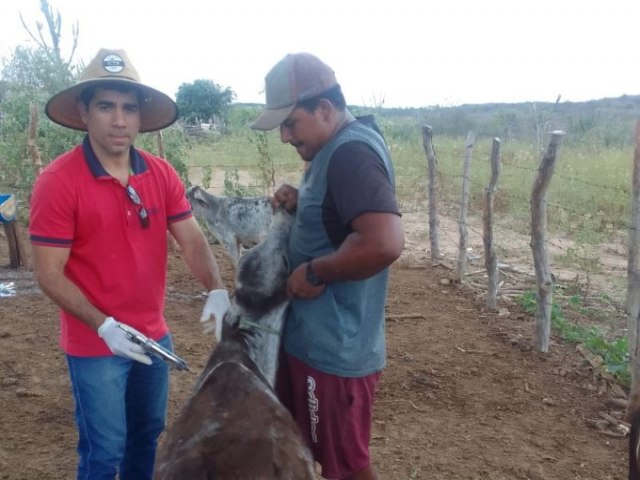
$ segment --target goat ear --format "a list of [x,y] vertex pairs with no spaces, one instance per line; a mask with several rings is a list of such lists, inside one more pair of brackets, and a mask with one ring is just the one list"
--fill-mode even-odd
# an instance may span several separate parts
[[198,200],[203,201],[204,199],[203,191],[204,191],[200,186],[196,186],[193,193],[194,198]]
[[233,302],[229,309],[225,314],[221,322],[216,322],[216,338],[220,341],[227,337],[231,334],[233,330],[237,328],[241,317],[236,310],[236,306]]
[[228,310],[219,322],[216,316],[215,321],[215,336],[218,343],[222,341],[225,336],[225,330],[227,335],[230,333],[228,329],[233,327],[233,325],[239,321],[237,317],[234,321],[234,318],[238,316],[232,313],[233,306],[230,306]]

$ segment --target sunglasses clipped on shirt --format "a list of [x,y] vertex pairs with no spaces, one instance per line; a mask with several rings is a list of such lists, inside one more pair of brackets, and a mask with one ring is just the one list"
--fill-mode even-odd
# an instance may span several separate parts
[[147,210],[142,203],[140,197],[134,187],[128,184],[125,188],[127,195],[132,202],[136,205],[138,213],[139,218],[143,229],[148,229],[150,225],[150,220],[149,215]]

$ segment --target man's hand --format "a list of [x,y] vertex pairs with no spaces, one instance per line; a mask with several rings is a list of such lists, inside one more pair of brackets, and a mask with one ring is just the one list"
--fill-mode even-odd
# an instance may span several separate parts
[[278,207],[282,207],[290,213],[294,213],[297,207],[298,194],[298,190],[294,187],[287,184],[282,184],[275,193],[271,203],[274,210]]
[[[203,324],[205,333],[210,333],[211,331],[215,331],[216,340],[220,343],[222,335],[222,324],[224,315],[230,306],[229,296],[227,290],[221,289],[217,289],[209,292],[207,300],[200,320]],[[213,320],[210,318],[213,316]]]
[[325,290],[326,286],[324,283],[318,285],[314,285],[308,280],[307,263],[303,263],[297,267],[290,275],[287,281],[287,292],[290,297],[297,298],[309,299],[318,297]]
[[[120,324],[112,317],[107,317],[98,330],[98,334],[105,342],[113,354],[134,360],[147,365],[151,365],[152,361],[150,357],[146,355],[142,346],[136,344],[129,340],[125,331],[117,326]],[[129,325],[127,328],[137,333],[140,333]]]

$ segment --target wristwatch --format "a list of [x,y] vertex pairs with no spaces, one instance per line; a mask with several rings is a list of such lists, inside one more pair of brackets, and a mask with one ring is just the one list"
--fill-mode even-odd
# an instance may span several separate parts
[[308,262],[307,261],[306,272],[306,279],[308,283],[314,286],[317,286],[324,285],[325,282],[316,274],[312,267],[312,260]]

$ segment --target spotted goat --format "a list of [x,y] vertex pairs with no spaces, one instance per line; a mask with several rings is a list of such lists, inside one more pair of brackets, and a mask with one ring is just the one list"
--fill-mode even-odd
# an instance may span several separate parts
[[250,248],[258,244],[266,237],[273,219],[273,212],[269,197],[241,197],[212,195],[199,186],[193,186],[187,190],[187,196],[196,215],[204,220],[208,229],[229,254],[233,266],[237,269],[239,259],[244,248]]

